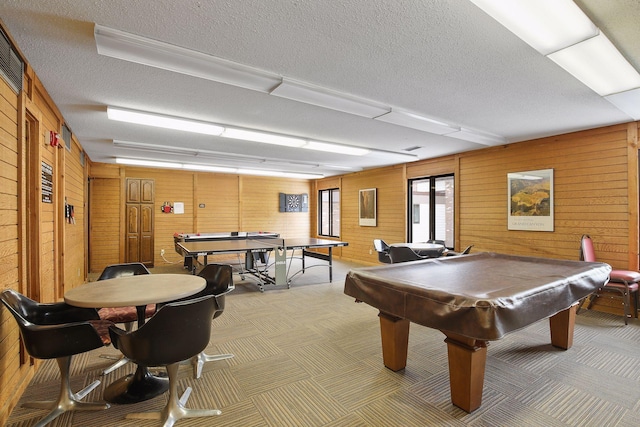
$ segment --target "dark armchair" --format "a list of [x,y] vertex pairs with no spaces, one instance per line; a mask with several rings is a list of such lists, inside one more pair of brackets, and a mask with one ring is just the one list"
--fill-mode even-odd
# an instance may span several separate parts
[[374,239],[373,241],[375,250],[378,254],[378,258],[380,262],[385,263],[391,263],[391,260],[389,256],[389,250],[390,246],[382,239]]
[[[213,317],[214,320],[224,312],[226,295],[233,291],[235,288],[233,284],[233,274],[232,267],[227,264],[208,264],[202,269],[198,275],[206,280],[207,284],[204,290],[199,293],[197,296],[214,295],[217,309]],[[190,359],[193,366],[195,378],[200,378],[203,366],[205,362],[217,361],[232,358],[234,354],[224,354],[208,355],[204,351]]]
[[[138,319],[138,315],[136,307],[111,307],[107,308],[102,308],[98,310],[99,318],[116,323],[123,323],[128,331],[132,330],[135,323]],[[127,276],[150,274],[150,271],[141,263],[135,262],[131,263],[113,264],[106,267],[98,278],[98,281]],[[124,365],[128,362],[127,358],[120,355],[116,360],[118,360],[103,371],[103,376],[115,370]],[[148,305],[145,310],[145,317],[151,317],[155,311],[155,305]],[[115,357],[108,355],[100,355],[104,358],[112,359]]]
[[220,415],[220,411],[216,409],[187,409],[185,405],[192,388],[187,388],[181,398],[177,396],[178,367],[180,362],[191,358],[204,350],[209,342],[211,331],[212,319],[216,311],[216,304],[213,294],[194,299],[164,304],[142,327],[130,333],[113,325],[109,330],[113,345],[121,350],[127,358],[140,365],[150,367],[165,366],[168,374],[170,396],[162,412],[127,414],[126,418],[153,419],[161,419],[165,426],[171,426],[180,418]]
[[406,246],[391,246],[389,252],[391,263],[397,263],[428,259],[431,258],[428,256],[422,256],[418,254],[412,249]]
[[70,368],[72,356],[110,344],[107,326],[112,323],[99,320],[96,310],[74,307],[64,303],[40,304],[13,290],[4,290],[0,296],[2,302],[17,321],[22,339],[27,352],[30,356],[39,359],[56,359],[61,376],[60,392],[57,401],[28,402],[22,405],[29,408],[52,409],[36,426],[44,426],[66,411],[81,410],[101,410],[109,408],[107,403],[80,402],[83,398],[101,383],[98,379],[84,389],[74,394],[70,388]]

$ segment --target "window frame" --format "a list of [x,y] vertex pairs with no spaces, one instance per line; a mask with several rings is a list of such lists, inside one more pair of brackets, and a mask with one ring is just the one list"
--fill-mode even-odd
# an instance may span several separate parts
[[[317,221],[318,235],[323,237],[340,238],[340,188],[336,188],[318,189],[318,204]],[[328,224],[329,234],[324,234],[323,231],[323,205],[324,207],[323,198],[323,194],[328,194],[328,211],[326,217]],[[334,226],[336,220],[337,220],[339,230],[335,233]],[[337,194],[337,202],[333,200]],[[333,218],[336,214],[339,218]],[[333,208],[337,207],[337,209]]]
[[[444,178],[452,178],[454,188],[453,195],[454,199],[452,203],[453,209],[453,217],[455,218],[455,174],[448,174],[420,177],[408,179],[407,216],[407,241],[412,243],[414,225],[420,224],[420,221],[416,222],[413,213],[421,211],[414,206],[413,195],[413,183],[417,181],[429,181],[429,225],[428,240],[436,240],[436,226],[438,218],[436,210],[437,206],[436,200],[437,196],[436,189],[436,180]],[[455,219],[452,227],[453,241],[447,248],[451,249],[455,243]]]

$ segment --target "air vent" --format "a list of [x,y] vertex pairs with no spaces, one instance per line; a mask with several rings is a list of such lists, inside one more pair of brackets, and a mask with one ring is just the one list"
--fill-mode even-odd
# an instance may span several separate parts
[[409,147],[402,150],[408,152],[409,152],[417,150],[423,147],[419,146],[411,146],[413,147]]
[[23,72],[24,64],[14,49],[5,33],[0,29],[0,56],[0,74],[16,93],[18,93],[22,90]]
[[71,152],[71,130],[66,126],[68,125],[64,124],[62,126],[62,139],[64,140],[66,149]]

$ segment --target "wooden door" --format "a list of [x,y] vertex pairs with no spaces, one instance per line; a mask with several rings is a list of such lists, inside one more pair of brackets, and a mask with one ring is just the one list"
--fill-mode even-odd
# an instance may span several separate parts
[[141,262],[149,267],[153,267],[154,261],[154,186],[154,181],[150,179],[138,179],[128,178],[126,181],[126,237],[125,248],[126,252],[125,257],[126,262]]

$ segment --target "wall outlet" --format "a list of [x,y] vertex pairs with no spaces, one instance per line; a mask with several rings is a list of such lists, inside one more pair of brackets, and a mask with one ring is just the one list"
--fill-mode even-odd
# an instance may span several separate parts
[[369,254],[372,255],[372,249],[369,249]]
[[162,256],[164,256],[165,252],[165,250],[163,249],[161,249],[160,254]]

